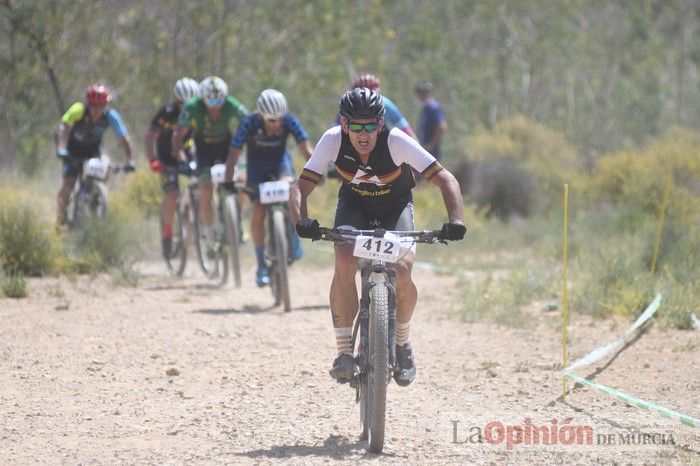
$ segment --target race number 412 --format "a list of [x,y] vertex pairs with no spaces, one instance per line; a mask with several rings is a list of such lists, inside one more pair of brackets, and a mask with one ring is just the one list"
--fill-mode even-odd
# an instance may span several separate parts
[[362,258],[381,260],[387,262],[397,262],[400,252],[400,242],[398,238],[387,234],[383,237],[357,236],[355,239],[354,252],[354,256]]

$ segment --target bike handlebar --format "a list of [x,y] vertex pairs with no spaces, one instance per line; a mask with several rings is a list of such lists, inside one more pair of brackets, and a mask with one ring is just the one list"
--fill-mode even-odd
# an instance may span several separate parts
[[386,233],[403,238],[411,238],[417,243],[433,244],[438,243],[446,244],[447,240],[442,237],[442,230],[425,230],[403,231],[393,231],[380,228],[369,230],[343,229],[320,227],[319,231],[321,235],[320,239],[333,242],[343,242],[348,240],[352,240],[358,236],[384,237]]

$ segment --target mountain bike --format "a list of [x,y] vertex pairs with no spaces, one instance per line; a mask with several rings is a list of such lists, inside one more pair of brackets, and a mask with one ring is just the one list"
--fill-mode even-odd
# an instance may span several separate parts
[[192,212],[194,244],[200,268],[206,277],[211,280],[215,280],[219,285],[223,285],[228,281],[229,267],[229,239],[227,215],[227,204],[226,199],[230,194],[221,186],[226,168],[225,164],[217,164],[211,167],[211,177],[214,184],[214,190],[212,202],[214,206],[212,223],[214,227],[214,240],[210,242],[205,239],[199,207],[199,181],[195,178],[191,179],[187,186],[188,195]]
[[[196,189],[197,181],[193,175],[196,168],[195,162],[192,162],[188,165],[181,164],[173,167],[166,167],[164,173],[166,177],[181,174],[189,177],[186,190],[186,195],[179,195],[176,209],[174,213],[171,246],[171,253],[163,256],[167,268],[173,277],[182,277],[187,261],[188,249],[191,244],[191,240],[194,218],[191,200],[191,190]],[[160,218],[162,226],[162,208],[161,208]]]
[[352,349],[356,348],[355,359],[359,372],[350,384],[356,391],[356,400],[360,405],[360,416],[362,427],[361,439],[367,440],[369,452],[381,453],[384,443],[387,387],[393,374],[397,370],[395,337],[396,325],[396,272],[386,264],[399,261],[406,252],[400,249],[414,243],[446,243],[441,234],[441,230],[407,231],[387,231],[383,229],[360,230],[320,228],[321,239],[340,244],[354,243],[354,255],[359,258],[362,283],[359,312],[355,320],[351,341]]
[[83,164],[68,203],[66,220],[70,230],[78,229],[86,217],[104,218],[107,212],[108,204],[108,191],[106,182],[111,174],[116,174],[122,171],[127,172],[134,169],[129,165],[111,167],[109,157],[105,156],[86,159],[68,156],[64,159],[71,164]]
[[260,203],[264,205],[266,210],[264,232],[265,230],[265,261],[269,271],[270,281],[270,287],[276,306],[282,305],[285,312],[291,312],[290,288],[288,268],[294,260],[291,248],[293,235],[297,235],[289,218],[288,207],[290,184],[288,180],[283,179],[261,183],[257,188],[247,187],[237,187],[237,191],[246,193],[253,198],[258,197]]

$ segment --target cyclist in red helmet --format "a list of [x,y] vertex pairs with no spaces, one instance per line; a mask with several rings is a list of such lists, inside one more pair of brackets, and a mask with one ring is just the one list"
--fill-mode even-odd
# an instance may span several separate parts
[[121,142],[124,150],[127,163],[125,170],[131,172],[134,168],[132,154],[132,144],[127,130],[119,113],[109,105],[112,98],[109,88],[103,84],[95,83],[87,88],[84,102],[75,102],[62,117],[56,128],[56,147],[57,155],[63,162],[63,182],[57,196],[57,222],[59,226],[64,224],[66,220],[66,207],[72,190],[82,168],[82,162],[90,158],[104,156],[101,145],[103,135],[107,128],[111,127]]

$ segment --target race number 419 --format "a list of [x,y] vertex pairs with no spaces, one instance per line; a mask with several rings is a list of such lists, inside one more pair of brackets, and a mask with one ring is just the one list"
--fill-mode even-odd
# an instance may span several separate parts
[[354,252],[354,256],[362,258],[380,260],[393,263],[398,261],[400,253],[400,242],[399,238],[392,235],[386,234],[385,237],[357,236],[355,239]]
[[267,204],[281,202],[286,202],[289,198],[289,194],[290,190],[288,181],[282,180],[270,182],[262,183],[259,188],[260,200],[261,204]]

